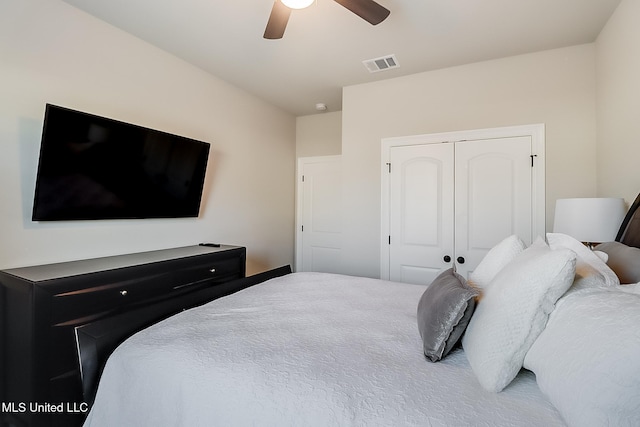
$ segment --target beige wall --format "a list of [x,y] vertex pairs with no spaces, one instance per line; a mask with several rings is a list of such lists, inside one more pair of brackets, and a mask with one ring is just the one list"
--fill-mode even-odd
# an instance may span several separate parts
[[554,202],[557,198],[575,196],[594,196],[596,191],[596,100],[595,45],[589,44],[462,66],[345,88],[343,98],[342,152],[344,176],[343,202],[344,216],[344,264],[349,274],[379,277],[379,267],[381,139],[386,137],[542,123],[546,124],[547,220],[548,227],[552,222]]
[[597,79],[598,84],[597,101],[598,145],[597,149],[598,163],[597,172],[598,184],[597,188],[599,196],[614,197],[624,197],[630,204],[640,191],[640,170],[638,163],[640,156],[640,0],[623,0],[597,39]]
[[297,117],[296,122],[296,157],[324,156],[341,154],[342,146],[342,112],[338,111]]
[[[209,241],[248,246],[248,273],[293,262],[294,224],[295,118],[288,114],[142,41],[100,21],[58,0],[3,0],[0,6],[0,229],[0,268],[28,265],[189,245]],[[201,217],[197,219],[102,221],[51,223],[32,223],[30,218],[45,103],[52,103],[210,142],[212,147]]]

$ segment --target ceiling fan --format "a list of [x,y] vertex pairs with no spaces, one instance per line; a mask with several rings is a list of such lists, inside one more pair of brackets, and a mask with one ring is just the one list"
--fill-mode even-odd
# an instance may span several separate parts
[[[313,1],[307,0],[304,5],[299,6],[291,5],[287,5],[284,3],[291,4],[289,0],[275,0],[263,37],[266,39],[279,39],[283,37],[292,8],[302,8],[310,5]],[[373,25],[376,25],[385,20],[390,13],[389,10],[372,0],[333,0]]]

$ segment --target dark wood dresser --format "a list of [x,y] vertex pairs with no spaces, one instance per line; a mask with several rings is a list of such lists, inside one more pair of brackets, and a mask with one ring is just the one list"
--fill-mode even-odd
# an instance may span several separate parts
[[171,309],[176,312],[194,305],[193,295],[206,293],[210,300],[231,292],[224,289],[226,283],[245,277],[246,251],[244,247],[223,246],[219,247],[194,246],[70,262],[12,269],[0,271],[1,313],[0,324],[2,356],[0,360],[1,367],[0,410],[3,426],[73,426],[81,424],[89,404],[84,400],[76,337],[76,328],[101,319],[121,314],[148,305],[170,300],[178,302]]

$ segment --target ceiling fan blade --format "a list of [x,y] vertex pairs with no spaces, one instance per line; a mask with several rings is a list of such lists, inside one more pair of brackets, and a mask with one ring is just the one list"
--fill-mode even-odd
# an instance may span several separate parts
[[291,11],[291,9],[286,6],[279,0],[275,0],[263,37],[266,39],[279,39],[283,37],[286,27]]
[[376,25],[383,21],[389,16],[390,12],[389,10],[372,0],[334,0],[338,3],[363,19],[374,25]]

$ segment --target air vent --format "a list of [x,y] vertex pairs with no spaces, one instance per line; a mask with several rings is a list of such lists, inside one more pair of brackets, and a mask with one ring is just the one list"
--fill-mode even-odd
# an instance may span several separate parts
[[384,71],[399,67],[399,64],[394,54],[382,57],[363,61],[363,63],[367,69],[371,73],[376,73],[374,72]]

